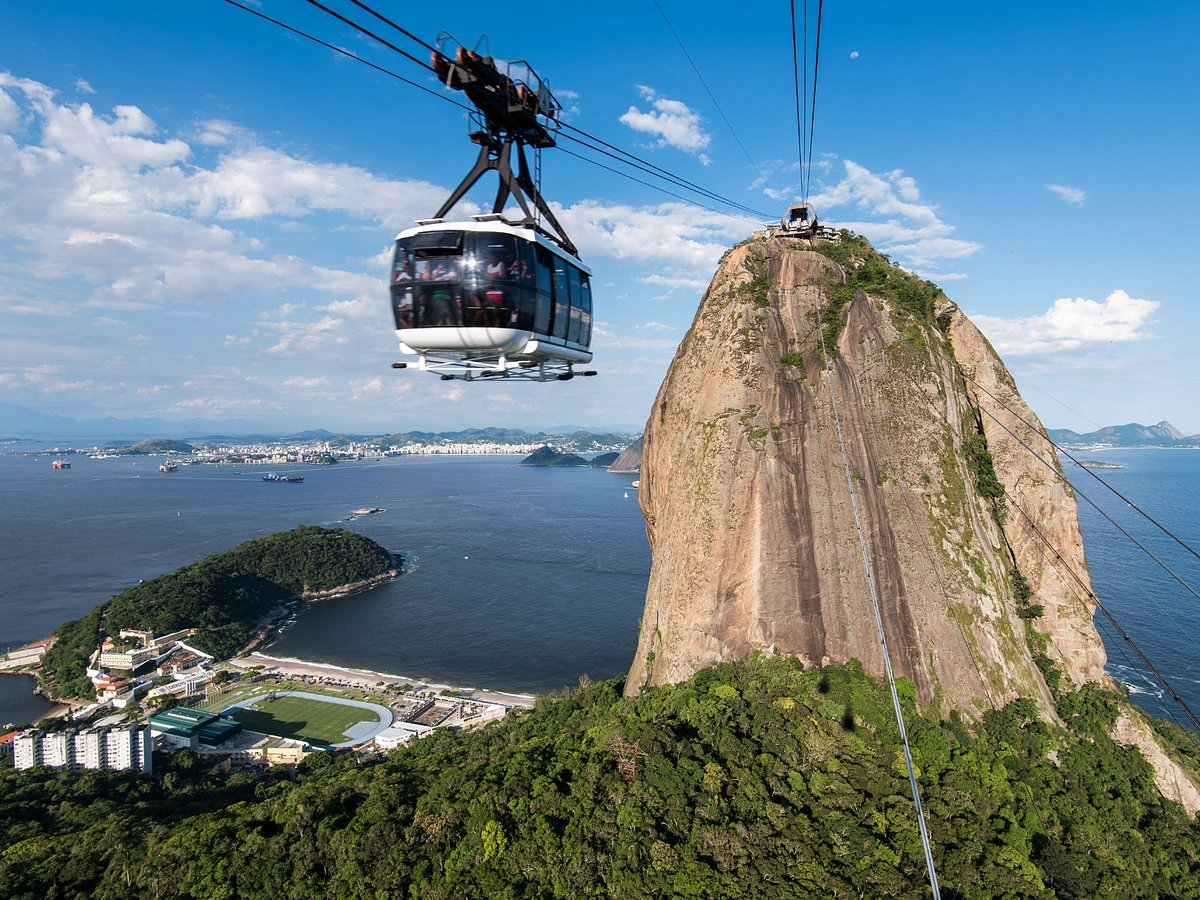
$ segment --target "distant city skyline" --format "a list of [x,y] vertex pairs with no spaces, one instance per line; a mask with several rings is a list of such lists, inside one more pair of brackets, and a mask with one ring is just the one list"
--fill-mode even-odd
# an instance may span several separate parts
[[[543,154],[543,188],[594,274],[596,377],[563,384],[465,384],[389,367],[398,358],[384,277],[395,232],[436,209],[475,158],[460,109],[226,4],[8,0],[0,12],[0,402],[71,418],[247,420],[274,434],[316,428],[361,432],[642,422],[723,251],[801,197],[787,9],[759,8],[731,18],[717,3],[661,3],[688,56],[653,5],[628,9],[611,25],[588,8],[534,1],[521,11],[477,2],[389,10],[395,19],[427,42],[445,28],[470,44],[484,31],[497,58],[528,58],[563,100],[567,122],[760,213],[729,215],[693,206],[599,167],[616,163],[567,141]],[[1200,5],[1167,3],[1148,8],[1075,0],[1033,9],[934,0],[918,9],[868,0],[825,10],[810,197],[824,221],[862,233],[900,264],[939,284],[984,331],[1014,374],[1022,394],[1046,425],[1086,432],[1107,424],[1169,420],[1188,435],[1200,432],[1200,357],[1193,351],[1200,315],[1191,263],[1200,175],[1192,161],[1199,91],[1190,64]],[[250,5],[444,94],[426,71],[305,4],[258,0]],[[465,215],[486,203],[486,183],[458,209]],[[428,51],[391,31],[389,35],[420,58]]]

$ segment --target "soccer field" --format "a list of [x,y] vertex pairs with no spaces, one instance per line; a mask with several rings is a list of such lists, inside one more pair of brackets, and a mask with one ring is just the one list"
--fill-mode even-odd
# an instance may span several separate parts
[[352,706],[325,701],[306,696],[284,695],[271,699],[268,695],[253,699],[254,706],[230,710],[228,714],[250,730],[279,737],[293,738],[315,743],[333,745],[349,740],[345,733],[361,723],[376,724],[380,721],[374,709],[363,706]]

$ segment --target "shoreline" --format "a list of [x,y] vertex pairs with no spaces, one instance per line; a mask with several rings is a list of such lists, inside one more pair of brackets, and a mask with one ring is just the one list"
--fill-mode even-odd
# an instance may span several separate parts
[[274,670],[288,675],[336,678],[366,690],[374,690],[379,681],[390,683],[408,683],[413,691],[453,691],[461,697],[499,704],[509,707],[532,708],[535,701],[534,695],[497,691],[471,687],[432,682],[396,674],[292,658],[278,657],[254,651],[228,660],[228,664],[240,669],[261,665],[267,670]]
[[42,691],[40,683],[35,672],[22,669],[0,669],[0,676],[28,677],[34,680],[34,686],[30,694],[51,705],[51,709],[39,717],[38,720],[63,718],[71,714],[75,709],[80,708],[68,702],[55,698],[49,697]]

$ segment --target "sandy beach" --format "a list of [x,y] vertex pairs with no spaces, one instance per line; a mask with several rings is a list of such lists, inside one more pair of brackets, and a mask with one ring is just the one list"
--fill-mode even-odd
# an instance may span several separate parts
[[229,660],[229,664],[244,669],[256,666],[264,666],[266,670],[301,677],[327,678],[341,681],[364,690],[371,690],[381,681],[388,683],[407,683],[416,691],[430,691],[436,693],[452,691],[463,697],[513,707],[531,708],[534,704],[534,696],[526,694],[517,694],[427,682],[406,676],[361,669],[352,669],[334,665],[272,656],[258,652],[254,652]]

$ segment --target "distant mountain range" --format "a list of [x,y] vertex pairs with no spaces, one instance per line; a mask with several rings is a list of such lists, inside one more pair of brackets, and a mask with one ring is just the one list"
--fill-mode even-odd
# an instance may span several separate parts
[[1129,448],[1142,447],[1200,447],[1200,434],[1187,436],[1165,420],[1149,427],[1138,423],[1107,426],[1092,432],[1081,434],[1069,429],[1049,429],[1048,434],[1055,443],[1070,448],[1092,447],[1098,445]]
[[[0,403],[0,442],[67,442],[104,444],[154,439],[265,441],[285,440],[298,442],[324,440],[332,442],[369,439],[381,436],[382,432],[337,433],[322,429],[291,432],[283,428],[273,429],[258,422],[242,419],[218,420],[202,419],[166,420],[155,418],[115,418],[80,419],[47,414],[20,405]],[[436,433],[418,431],[387,434],[387,439],[397,443],[446,441],[460,443],[492,442],[503,443],[561,442],[563,437],[595,436],[602,445],[616,443],[605,439],[618,435],[623,439],[641,432],[641,426],[613,425],[596,426],[559,425],[542,427],[531,432],[515,429],[497,428],[469,429]]]

